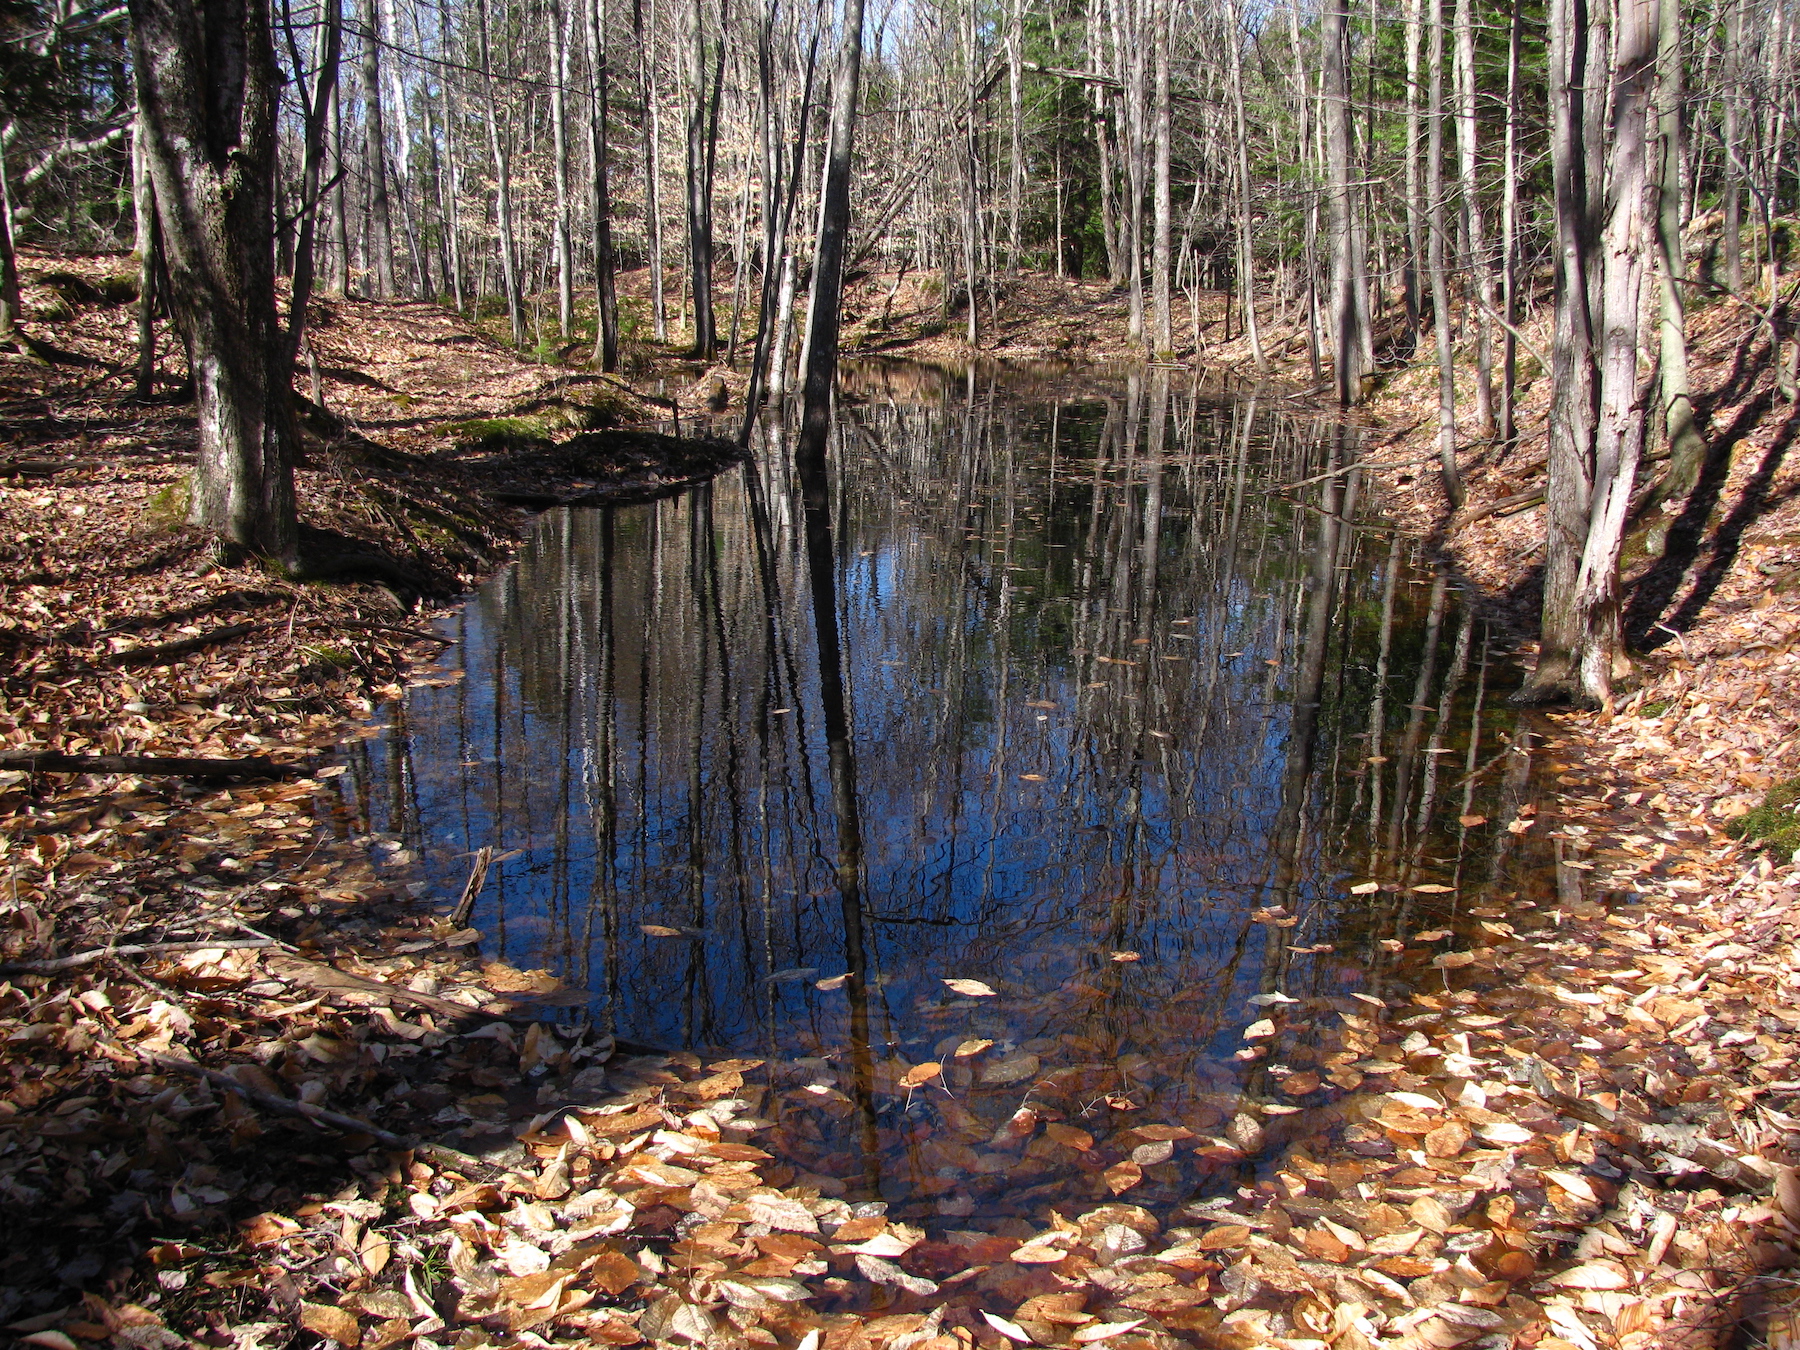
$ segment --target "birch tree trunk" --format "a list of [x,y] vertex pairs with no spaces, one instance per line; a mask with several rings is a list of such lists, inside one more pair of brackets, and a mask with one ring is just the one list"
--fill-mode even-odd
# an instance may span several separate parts
[[549,0],[545,15],[553,72],[550,93],[553,142],[552,165],[555,211],[553,238],[557,269],[558,319],[558,336],[566,340],[571,331],[573,319],[573,266],[570,211],[568,135],[565,92],[570,80],[569,27],[573,16],[565,14],[563,0]]
[[807,365],[804,378],[802,423],[796,453],[802,463],[823,464],[830,427],[838,353],[844,268],[851,217],[852,160],[859,94],[864,0],[843,0],[843,35],[834,97],[826,174],[822,194],[821,224],[814,262],[815,286],[809,321]]
[[1165,360],[1173,354],[1171,299],[1171,247],[1172,237],[1171,152],[1173,134],[1170,77],[1173,18],[1171,0],[1151,0],[1151,40],[1154,49],[1153,186],[1152,303],[1152,357]]
[[1332,318],[1336,392],[1341,407],[1360,400],[1363,374],[1362,355],[1369,344],[1363,332],[1368,320],[1357,303],[1357,274],[1365,262],[1358,256],[1357,235],[1353,222],[1352,157],[1347,58],[1349,0],[1326,0],[1321,33],[1323,52],[1323,106],[1329,177],[1328,197],[1332,253]]
[[619,362],[619,340],[616,283],[616,259],[613,239],[608,130],[610,69],[606,29],[607,13],[606,0],[586,0],[586,24],[590,77],[589,142],[597,313],[596,347],[594,356],[604,372],[616,372]]
[[1487,249],[1485,216],[1480,199],[1477,169],[1477,121],[1474,29],[1470,0],[1456,0],[1455,20],[1457,112],[1456,116],[1462,210],[1467,235],[1466,282],[1471,301],[1469,316],[1476,342],[1475,417],[1479,435],[1493,437],[1495,426],[1490,320],[1494,307],[1492,271]]
[[527,341],[515,248],[509,154],[503,141],[491,65],[488,11],[488,0],[477,0],[479,53],[485,98],[485,119],[496,180],[496,212],[498,231],[498,247],[512,340],[514,347],[523,347]]
[[1457,437],[1455,375],[1446,258],[1446,231],[1443,173],[1443,25],[1441,19],[1441,0],[1429,0],[1427,145],[1425,173],[1427,197],[1427,250],[1439,379],[1439,461],[1447,497],[1453,510],[1461,508],[1464,496],[1456,456]]

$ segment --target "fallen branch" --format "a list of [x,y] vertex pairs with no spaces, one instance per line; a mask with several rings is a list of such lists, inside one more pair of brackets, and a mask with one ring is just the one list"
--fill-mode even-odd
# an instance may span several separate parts
[[473,865],[457,904],[450,915],[450,922],[458,929],[466,926],[475,903],[485,883],[493,853],[492,845],[480,847],[476,852]]
[[272,938],[242,939],[190,940],[147,944],[130,944],[94,949],[62,957],[0,964],[0,976],[23,974],[47,974],[81,967],[104,959],[203,950],[233,950],[261,948],[276,945]]
[[1518,494],[1472,509],[1450,521],[1446,533],[1453,532],[1491,516],[1503,517],[1521,512],[1542,503],[1546,493],[1540,488]]
[[257,1106],[277,1113],[305,1119],[315,1124],[329,1126],[346,1132],[367,1134],[390,1148],[405,1149],[414,1147],[413,1140],[383,1129],[363,1119],[274,1095],[249,1086],[224,1071],[207,1068],[191,1060],[139,1050],[134,1050],[139,1057],[158,1068],[192,1075],[237,1094]]
[[283,763],[261,756],[228,759],[122,755],[85,755],[46,751],[16,751],[0,753],[0,769],[23,770],[32,773],[105,773],[202,779],[225,778],[279,778],[308,768],[305,763]]
[[243,623],[221,627],[210,632],[182,639],[140,647],[124,649],[99,658],[96,664],[103,666],[126,666],[162,664],[174,658],[211,646],[245,636],[268,626],[262,623]]

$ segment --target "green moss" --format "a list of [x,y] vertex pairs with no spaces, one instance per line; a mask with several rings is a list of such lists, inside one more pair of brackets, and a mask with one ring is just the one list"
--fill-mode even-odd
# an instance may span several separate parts
[[443,424],[439,430],[457,443],[459,449],[488,449],[515,448],[548,441],[550,429],[541,418],[528,416],[481,418]]
[[1749,843],[1758,844],[1788,856],[1800,850],[1800,795],[1800,776],[1777,785],[1769,790],[1761,806],[1727,823],[1726,834]]
[[302,654],[340,669],[351,669],[360,663],[352,653],[338,647],[327,645],[297,644],[299,650]]
[[175,530],[185,523],[190,508],[191,494],[189,480],[185,476],[163,487],[152,494],[146,502],[144,512],[147,522],[153,527],[160,530]]

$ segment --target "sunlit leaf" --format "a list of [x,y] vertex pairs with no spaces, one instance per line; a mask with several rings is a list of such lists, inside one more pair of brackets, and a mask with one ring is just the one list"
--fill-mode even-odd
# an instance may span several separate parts
[[970,997],[996,997],[996,991],[981,981],[964,978],[946,978],[941,981],[954,992]]

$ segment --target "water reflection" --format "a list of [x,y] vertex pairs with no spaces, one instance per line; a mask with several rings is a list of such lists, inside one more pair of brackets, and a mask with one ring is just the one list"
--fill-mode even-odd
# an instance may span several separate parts
[[[474,912],[492,953],[522,967],[544,966],[594,991],[592,1016],[622,1036],[761,1054],[783,1066],[767,1106],[785,1163],[828,1189],[880,1194],[938,1216],[1008,1213],[1107,1189],[1083,1149],[1007,1136],[1006,1120],[1026,1108],[1098,1135],[1153,1120],[1227,1138],[1242,1099],[1329,1075],[1301,1046],[1272,1066],[1241,1038],[1258,994],[1280,993],[1322,1013],[1359,991],[1390,993],[1444,978],[1413,938],[1516,888],[1503,824],[1522,798],[1524,763],[1497,708],[1482,628],[1409,540],[1367,517],[1353,432],[1281,416],[1253,399],[1222,403],[1161,371],[1075,389],[902,367],[853,371],[835,430],[831,471],[790,463],[779,419],[763,425],[756,464],[657,504],[548,514],[519,560],[469,601],[439,680],[412,690],[345,781],[360,826],[403,841],[441,891],[456,893],[475,848],[503,850]],[[1230,1149],[1190,1145],[1148,1166],[1132,1201],[1176,1201],[1234,1165]],[[917,1091],[898,1081],[912,1065],[944,1061],[941,1082]],[[1302,1135],[1318,1124],[1304,1111],[1266,1123]],[[983,980],[994,998],[960,996],[945,978]]]

